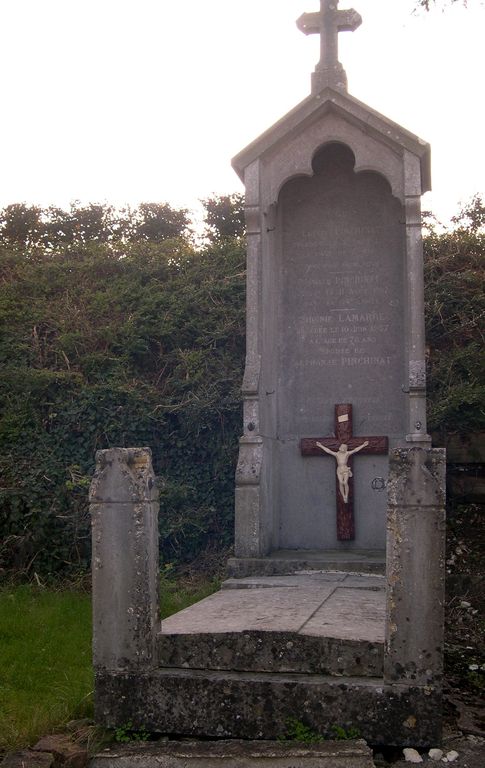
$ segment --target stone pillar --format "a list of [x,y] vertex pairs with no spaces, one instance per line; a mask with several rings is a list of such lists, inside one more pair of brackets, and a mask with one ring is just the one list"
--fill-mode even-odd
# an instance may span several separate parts
[[387,683],[414,686],[428,686],[435,691],[441,688],[443,658],[445,547],[445,450],[416,447],[391,450],[388,488],[389,504],[387,528],[387,604],[384,678]]
[[261,356],[260,328],[261,324],[261,213],[259,202],[259,164],[255,163],[245,170],[245,217],[247,230],[246,327],[246,353],[245,370],[242,388],[243,400],[243,433],[239,443],[239,454],[235,478],[236,482],[235,501],[235,553],[237,557],[258,557],[268,553],[270,545],[270,533],[265,514],[263,496],[263,439],[261,435],[260,390]]
[[426,411],[426,379],[423,258],[421,206],[422,189],[420,159],[406,151],[404,156],[406,241],[407,304],[408,347],[408,433],[405,440],[409,443],[421,443],[431,447],[431,437],[427,434]]
[[95,672],[115,672],[151,667],[155,661],[155,638],[159,625],[158,491],[156,487],[149,448],[113,448],[96,453],[96,469],[89,493],[92,522],[93,657]]

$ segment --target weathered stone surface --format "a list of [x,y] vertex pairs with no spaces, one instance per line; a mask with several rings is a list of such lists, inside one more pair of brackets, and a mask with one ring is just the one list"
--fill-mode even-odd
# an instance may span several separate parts
[[276,550],[266,557],[241,557],[229,558],[227,566],[227,576],[235,578],[242,578],[252,576],[269,576],[290,574],[303,571],[327,571],[385,574],[385,552],[381,550],[361,550],[343,549],[322,551],[312,550]]
[[315,636],[286,632],[265,632],[245,631],[240,633],[160,634],[158,638],[159,662],[161,666],[199,669],[276,672],[290,672],[346,676],[366,676],[377,677],[383,674],[383,644]]
[[351,640],[366,640],[373,643],[382,643],[384,639],[384,630],[385,594],[381,591],[345,588],[345,581],[342,587],[338,586],[321,607],[307,622],[301,630],[302,633],[331,637],[342,641]]
[[312,571],[310,572],[300,572],[295,574],[279,576],[254,576],[239,578],[229,578],[221,584],[221,589],[252,589],[282,587],[297,587],[339,582],[337,586],[341,586],[364,589],[379,590],[387,588],[384,576],[371,574],[357,574],[341,572],[326,572]]
[[298,632],[314,612],[319,609],[336,587],[331,584],[312,586],[305,588],[274,588],[247,590],[222,590],[164,620],[162,624],[162,633],[170,633],[233,632],[251,630]]
[[314,574],[280,577],[264,577],[231,581],[231,588],[226,588],[164,620],[158,637],[159,663],[163,666],[202,669],[307,673],[312,674],[361,675],[380,676],[382,671],[385,601],[383,577]]
[[98,673],[96,681],[97,692],[96,709],[97,721],[111,728],[131,721],[135,728],[143,727],[163,733],[215,738],[276,739],[286,732],[288,717],[296,717],[331,738],[335,724],[347,729],[355,727],[369,743],[421,746],[429,747],[439,742],[441,729],[441,693],[430,686],[426,688],[384,685],[382,679],[362,678],[346,678],[276,673],[215,672],[192,670],[167,669],[139,674]]
[[[418,438],[425,439],[421,372],[424,353],[418,298],[412,300],[413,312],[404,311],[410,296],[422,295],[418,292],[420,244],[415,232],[406,239],[402,223],[406,211],[379,174],[359,173],[358,166],[377,170],[389,147],[368,147],[367,162],[356,161],[363,136],[351,141],[349,125],[322,114],[319,127],[304,125],[300,136],[282,138],[268,165],[261,163],[261,205],[264,212],[274,206],[268,225],[261,228],[260,241],[264,255],[264,268],[255,274],[259,290],[247,293],[261,304],[256,307],[248,302],[248,313],[262,314],[258,344],[248,343],[248,365],[254,365],[256,349],[260,367],[258,399],[262,457],[257,483],[251,487],[252,494],[259,492],[260,515],[254,525],[239,530],[249,541],[236,540],[236,555],[244,556],[255,550],[255,541],[264,539],[259,526],[272,526],[272,542],[265,549],[319,547],[325,550],[335,545],[335,474],[328,462],[310,457],[305,465],[294,455],[298,437],[332,433],[334,403],[351,402],[356,414],[356,435],[387,435],[395,445],[407,434],[419,430]],[[374,479],[387,479],[386,457],[361,457],[355,475],[355,546],[368,548],[384,546],[386,495],[372,488]],[[240,492],[237,503],[241,521],[252,519],[248,492]],[[273,191],[277,164],[284,156],[292,169]],[[342,143],[331,142],[322,149],[325,127],[341,137]],[[413,352],[420,360],[407,360],[407,336],[413,338]],[[403,254],[408,246],[413,269],[403,270]],[[412,426],[407,386],[413,389]],[[415,179],[410,170],[406,178],[415,193]],[[292,152],[300,144],[298,159]],[[403,180],[403,167],[395,174]],[[387,179],[395,173],[388,168]]]
[[[323,2],[320,13],[304,14],[299,23],[305,32],[321,31],[326,47],[314,79],[314,93],[241,152],[232,162],[247,189],[248,257],[247,302],[248,333],[244,395],[244,429],[240,455],[243,472],[237,474],[235,551],[238,558],[259,557],[282,548],[331,548],[337,546],[335,519],[335,473],[330,463],[314,456],[304,460],[296,454],[299,438],[332,434],[334,405],[345,402],[354,406],[355,435],[382,435],[395,447],[407,440],[430,445],[426,430],[424,322],[420,195],[430,187],[429,145],[344,92],[341,67],[336,60],[336,27],[329,19],[354,17],[353,11],[338,12],[336,2]],[[387,458],[361,455],[355,471],[355,547],[383,548],[385,539]],[[352,539],[351,523],[342,527],[340,538]]]
[[463,700],[447,695],[446,700],[455,707],[457,714],[457,725],[460,731],[467,734],[472,734],[477,737],[485,739],[485,712],[483,707],[475,706],[471,706]]
[[403,751],[405,762],[410,763],[422,763],[423,759],[420,754],[416,749],[412,748],[405,748]]
[[151,448],[111,448],[111,449],[96,451],[96,468],[89,492],[89,500],[91,504],[104,503],[137,503],[141,501],[157,501],[159,496],[151,461]]
[[351,573],[346,575],[343,585],[346,588],[359,589],[377,591],[386,590],[387,585],[384,576],[373,574],[369,574],[365,575],[361,574],[353,574]]
[[[354,173],[355,158],[349,149],[334,144],[322,149],[314,159],[314,176],[293,178],[283,186],[278,200],[281,248],[274,258],[275,280],[279,288],[275,301],[278,320],[276,344],[278,355],[275,363],[279,411],[277,453],[279,486],[278,491],[280,546],[288,548],[332,548],[337,546],[335,465],[319,457],[296,457],[294,438],[333,434],[335,403],[351,402],[354,413],[354,439],[361,435],[383,435],[398,441],[406,432],[406,409],[402,383],[405,379],[403,307],[404,297],[402,261],[403,242],[402,209],[384,180],[376,175]],[[367,455],[355,460],[354,487],[355,547],[373,549],[385,546],[386,495],[371,489],[374,477],[388,477],[387,456]]]
[[152,663],[155,655],[155,632],[159,629],[158,606],[158,494],[151,462],[151,451],[147,448],[113,448],[97,452],[97,464],[90,490],[90,508],[92,520],[93,638],[93,661],[96,668],[117,669],[130,668]]
[[444,449],[432,449],[421,446],[394,449],[390,458],[392,462],[388,485],[388,498],[390,507],[433,508],[443,509],[446,499],[446,488],[445,484],[446,468],[446,453]]
[[[357,168],[363,170],[372,158],[378,171],[389,181],[396,197],[404,202],[404,195],[423,194],[431,189],[430,159],[430,145],[378,112],[349,94],[342,94],[328,87],[317,98],[307,97],[276,123],[233,158],[232,165],[246,186],[246,203],[251,205],[255,219],[260,201],[261,177],[264,184],[263,191],[268,204],[275,203],[280,189],[286,180],[293,177],[296,172],[311,176],[313,172],[312,161],[316,148],[332,142],[332,133],[350,146],[356,154]],[[407,154],[418,159],[418,172],[413,179],[409,173],[403,179],[403,156],[408,162]],[[262,227],[255,228],[255,233],[262,234]],[[266,160],[267,166],[261,169],[262,159]],[[253,379],[257,379],[257,373],[253,373]]]
[[325,88],[329,86],[333,88],[346,91],[347,85],[347,78],[342,65],[338,60],[338,36],[340,31],[355,31],[362,22],[361,16],[354,9],[346,10],[337,10],[338,0],[325,0],[321,3],[320,12],[304,13],[298,18],[297,23],[298,28],[307,35],[318,33],[320,37],[320,59],[312,76],[312,92],[317,94]]
[[88,759],[87,751],[74,741],[69,735],[63,734],[52,734],[41,738],[32,749],[37,752],[53,753],[55,760],[55,768],[59,766],[63,766],[63,768],[83,768],[87,765]]
[[25,750],[19,752],[8,754],[0,764],[1,768],[54,768],[54,755],[50,753],[35,752],[30,750]]
[[347,574],[343,573],[326,573],[315,572],[311,573],[301,573],[288,575],[262,576],[251,576],[239,578],[230,578],[221,583],[221,589],[225,590],[234,589],[253,589],[287,587],[293,587],[308,584],[322,584],[340,582],[347,578]]
[[372,752],[363,741],[341,742],[329,742],[321,744],[303,744],[268,742],[219,741],[215,742],[169,742],[125,747],[111,750],[96,755],[91,762],[90,768],[214,768],[219,765],[223,768],[250,768],[264,765],[267,768],[344,768],[373,768]]
[[444,497],[445,493],[445,453],[443,449],[413,448],[394,450],[391,455],[389,492],[387,573],[388,589],[386,627],[385,677],[388,682],[406,681],[411,684],[426,685],[441,685],[443,662],[445,519]]

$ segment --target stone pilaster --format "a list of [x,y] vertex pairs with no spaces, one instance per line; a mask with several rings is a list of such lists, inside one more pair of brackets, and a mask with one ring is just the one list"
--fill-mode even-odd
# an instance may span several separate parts
[[391,451],[388,488],[389,500],[387,531],[387,603],[384,678],[387,683],[414,686],[429,686],[432,690],[441,689],[443,641],[445,525],[445,449],[428,449],[416,446]]
[[245,372],[242,388],[243,400],[243,434],[240,440],[238,463],[236,471],[235,512],[235,554],[239,557],[254,557],[267,554],[269,546],[269,531],[264,519],[263,506],[262,473],[263,463],[263,440],[261,436],[260,391],[261,358],[260,349],[261,303],[261,212],[259,204],[259,163],[255,164],[247,169],[245,175],[246,197],[245,214],[247,230],[247,272],[246,295],[247,306],[246,321],[246,355]]
[[404,159],[405,199],[406,247],[407,263],[406,267],[408,305],[407,309],[408,327],[408,433],[405,440],[409,443],[420,443],[431,447],[431,437],[427,434],[426,415],[426,375],[425,352],[424,296],[422,228],[421,213],[421,197],[422,191],[420,162],[418,158],[405,151]]
[[150,448],[113,448],[96,452],[96,468],[89,494],[92,525],[93,634],[93,659],[96,672],[119,672],[153,667],[155,660],[155,635],[159,628],[158,494],[151,462]]

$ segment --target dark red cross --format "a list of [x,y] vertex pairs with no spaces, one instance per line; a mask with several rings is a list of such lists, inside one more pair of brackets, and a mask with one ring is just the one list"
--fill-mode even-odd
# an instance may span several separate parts
[[[335,437],[317,438],[302,438],[300,442],[301,455],[306,456],[316,456],[332,458],[317,446],[317,442],[334,451],[338,450],[341,444],[346,444],[350,451],[367,441],[368,445],[360,450],[356,455],[369,454],[386,454],[388,450],[388,438],[383,436],[364,436],[354,437],[352,426],[352,404],[335,404]],[[347,503],[345,503],[339,489],[339,483],[336,478],[337,518],[337,537],[339,541],[346,541],[355,539],[355,529],[353,509],[353,480],[349,477],[349,494]],[[348,465],[352,470],[352,457],[348,458]]]

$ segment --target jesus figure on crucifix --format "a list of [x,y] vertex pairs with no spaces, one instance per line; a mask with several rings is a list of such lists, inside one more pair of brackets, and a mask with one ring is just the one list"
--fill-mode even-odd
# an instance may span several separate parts
[[352,429],[352,405],[347,403],[335,404],[334,434],[330,437],[301,438],[300,443],[301,456],[322,456],[322,452],[326,453],[335,458],[337,462],[336,485],[337,520],[337,537],[339,541],[351,541],[355,539],[353,508],[352,467],[353,454],[360,451],[362,455],[374,455],[388,452],[388,438],[384,436],[368,436],[354,437]]
[[339,484],[339,489],[345,504],[348,502],[349,488],[348,482],[350,477],[352,477],[352,472],[347,462],[350,456],[366,447],[369,443],[366,440],[364,443],[352,450],[348,450],[348,446],[345,444],[341,444],[337,452],[333,451],[325,446],[318,442],[315,444],[321,449],[327,453],[335,457],[337,462],[337,469],[336,471]]

